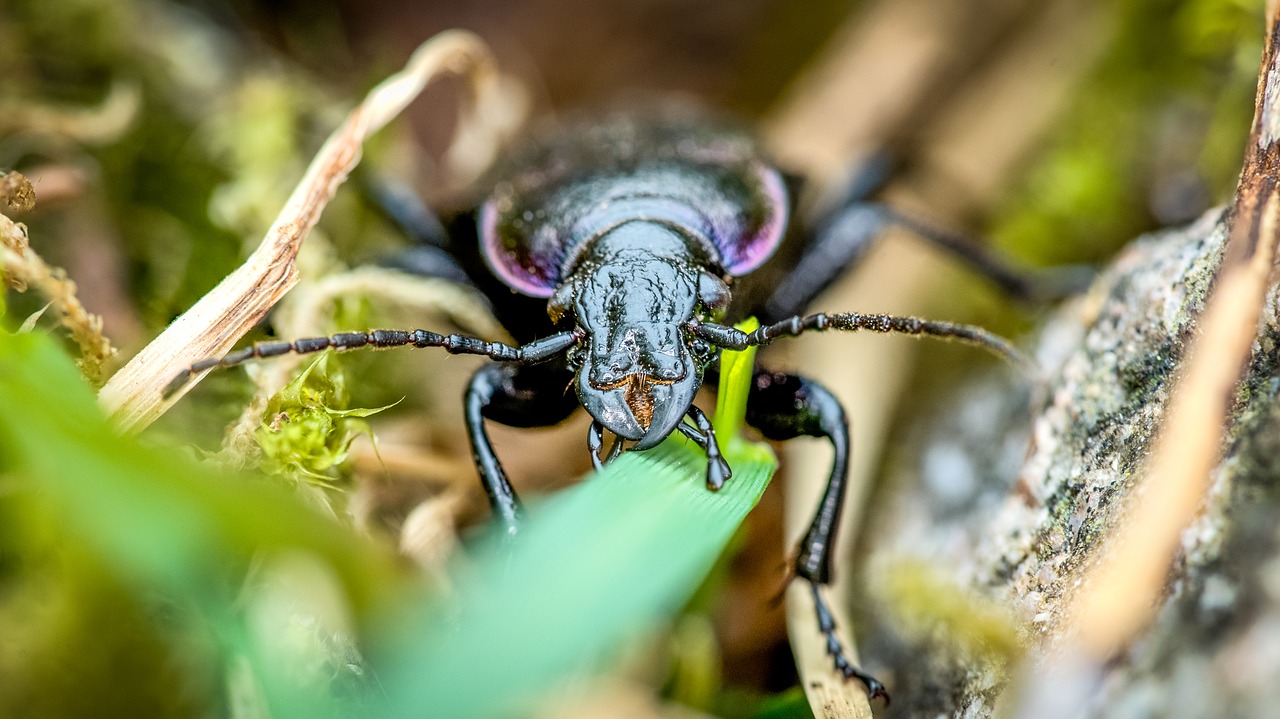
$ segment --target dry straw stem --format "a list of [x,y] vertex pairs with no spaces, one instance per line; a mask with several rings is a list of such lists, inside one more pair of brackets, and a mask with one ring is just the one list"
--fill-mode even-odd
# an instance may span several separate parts
[[359,160],[363,141],[402,111],[435,76],[448,73],[468,77],[478,107],[491,102],[497,91],[497,73],[489,51],[480,39],[467,31],[451,30],[433,37],[418,48],[404,69],[379,84],[326,141],[256,251],[238,268],[172,324],[116,374],[101,391],[99,399],[121,429],[135,432],[147,427],[201,377],[197,377],[173,397],[163,398],[160,392],[177,373],[199,359],[224,355],[299,279],[295,260],[302,243],[324,208]]
[[32,285],[48,300],[61,325],[67,330],[80,349],[81,357],[77,362],[83,374],[95,387],[101,383],[104,366],[117,352],[102,332],[102,317],[89,313],[77,298],[75,285],[61,268],[51,267],[30,248],[25,226],[0,213],[0,272],[7,283],[21,291]]
[[[832,46],[793,88],[793,92],[765,126],[771,150],[787,165],[823,185],[839,181],[861,151],[896,140],[929,137],[918,159],[921,180],[943,175],[950,183],[917,189],[905,202],[930,208],[922,214],[944,224],[961,223],[1005,184],[1067,102],[1071,84],[1087,70],[1107,40],[1091,13],[1066,0],[1044,3],[996,3],[977,19],[962,5],[940,5],[930,0],[886,0],[871,5],[836,34]],[[804,370],[827,384],[845,402],[855,437],[845,517],[838,534],[837,571],[831,597],[845,646],[852,649],[850,625],[841,609],[859,575],[850,559],[849,543],[857,536],[863,501],[888,434],[889,418],[906,387],[917,343],[910,340],[850,337],[838,339],[838,352],[807,350]],[[823,298],[821,308],[919,314],[930,311],[929,297],[939,289],[938,277],[955,264],[916,243],[896,238],[880,245],[855,272]],[[870,711],[861,685],[838,678],[813,623],[809,594],[793,588],[788,592],[787,620],[803,684],[816,717],[869,717]],[[787,505],[788,550],[807,524],[829,467],[829,453],[791,453],[788,460]],[[1029,110],[1026,97],[1038,98]]]
[[[1166,586],[1169,569],[1183,532],[1195,516],[1210,486],[1210,473],[1221,451],[1224,429],[1234,392],[1254,341],[1262,305],[1272,275],[1280,226],[1280,54],[1277,50],[1277,0],[1270,1],[1267,10],[1268,35],[1259,82],[1253,128],[1231,218],[1231,228],[1224,260],[1200,323],[1200,332],[1190,340],[1187,357],[1154,451],[1123,523],[1104,546],[1099,560],[1086,571],[1079,593],[1073,599],[1061,634],[1065,643],[1043,668],[1037,686],[1049,691],[1055,671],[1080,671],[1072,665],[1082,657],[1096,672],[1149,622]],[[1043,706],[1033,694],[1023,707]],[[1078,707],[1089,697],[1078,696]]]
[[87,144],[104,144],[115,140],[131,126],[141,105],[141,89],[136,82],[116,80],[102,103],[95,107],[75,107],[43,105],[29,100],[12,100],[0,103],[0,136],[20,132],[33,132],[60,137]]
[[[928,74],[944,51],[944,30],[925,2],[879,2],[864,14],[850,19],[763,126],[771,151],[789,168],[801,171],[820,188],[840,182],[850,163],[886,136],[893,127],[913,120],[914,97],[929,86]],[[863,685],[846,680],[834,671],[824,638],[815,630],[813,599],[802,582],[792,582],[785,595],[788,631],[800,679],[815,717],[871,719],[872,714]],[[857,533],[863,501],[872,476],[869,454],[875,454],[876,439],[866,437],[891,410],[892,392],[856,395],[856,404],[846,404],[856,432],[844,516],[837,532],[836,573],[828,598],[847,656],[860,665],[855,635],[843,601],[856,574],[848,557],[848,544]],[[789,453],[784,537],[791,552],[820,496],[826,471]],[[853,374],[869,371],[879,378],[876,387],[895,386],[894,378],[878,374],[905,365],[898,356],[858,354]],[[911,282],[899,272],[894,277],[907,292],[915,291]]]

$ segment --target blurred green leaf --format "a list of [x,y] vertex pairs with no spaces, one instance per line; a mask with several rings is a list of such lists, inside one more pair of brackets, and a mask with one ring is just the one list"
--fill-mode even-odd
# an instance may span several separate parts
[[1237,0],[1121,0],[1101,8],[1114,34],[1097,65],[1080,86],[1039,155],[1030,162],[1021,181],[1012,184],[990,233],[1000,246],[1045,264],[1093,261],[1108,256],[1136,234],[1166,223],[1186,221],[1213,204],[1226,200],[1234,186],[1250,124],[1263,31],[1262,4]]
[[253,559],[264,555],[309,557],[332,575],[358,622],[367,623],[393,603],[411,598],[416,592],[391,555],[337,523],[306,508],[296,495],[275,483],[213,473],[210,469],[119,435],[110,428],[73,364],[45,336],[0,334],[0,401],[7,410],[0,414],[0,449],[6,472],[58,522],[58,531],[80,551],[90,553],[125,581],[136,596],[153,596],[202,616],[228,656],[246,661],[273,717],[337,715],[327,697],[297,684],[287,670],[265,660],[272,627],[247,626],[238,603],[242,580]]
[[38,485],[46,499],[60,508],[70,527],[106,556],[114,558],[128,573],[163,586],[185,587],[215,579],[231,557],[243,562],[255,548],[294,548],[316,553],[337,570],[360,610],[378,604],[375,589],[399,576],[393,558],[331,520],[303,508],[293,494],[272,483],[240,477],[219,475],[173,454],[145,446],[111,430],[73,364],[46,338],[39,335],[0,335],[0,402],[7,408],[0,416],[0,443],[12,468]]

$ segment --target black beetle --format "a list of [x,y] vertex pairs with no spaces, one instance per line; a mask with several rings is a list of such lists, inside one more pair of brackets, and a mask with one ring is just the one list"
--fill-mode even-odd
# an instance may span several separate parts
[[[257,345],[196,363],[173,380],[166,393],[181,387],[194,373],[276,355],[362,347],[442,347],[452,353],[481,354],[499,362],[480,368],[465,392],[465,412],[475,460],[495,517],[514,533],[520,521],[521,505],[493,450],[483,420],[521,427],[549,426],[565,419],[581,404],[594,418],[587,442],[597,467],[605,428],[618,437],[608,454],[651,448],[679,430],[707,451],[707,488],[718,490],[731,475],[707,418],[692,402],[723,349],[740,349],[813,330],[861,330],[935,336],[978,344],[1021,363],[1020,354],[1005,340],[978,327],[904,317],[850,313],[800,316],[807,304],[859,258],[886,223],[899,222],[956,253],[1011,292],[1030,296],[1035,285],[975,247],[866,201],[876,182],[855,182],[847,200],[808,230],[787,227],[793,206],[790,181],[765,159],[749,135],[685,115],[641,120],[626,116],[575,126],[537,142],[496,170],[486,200],[444,227],[421,207],[391,202],[387,206],[418,243],[389,264],[411,272],[469,283],[484,292],[519,346],[417,330],[377,330]],[[847,660],[818,587],[830,581],[834,533],[842,509],[850,443],[846,417],[838,400],[820,384],[800,376],[757,369],[748,401],[747,421],[767,438],[826,437],[834,447],[833,465],[822,501],[799,547],[793,572],[812,586],[820,626],[837,671],[865,682],[870,695],[888,697],[882,685]],[[751,334],[736,330],[726,322],[752,314],[765,323]]]

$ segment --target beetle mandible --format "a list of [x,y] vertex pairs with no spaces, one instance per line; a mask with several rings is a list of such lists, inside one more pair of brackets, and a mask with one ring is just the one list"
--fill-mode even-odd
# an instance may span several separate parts
[[[276,355],[364,347],[442,347],[449,352],[482,355],[497,361],[476,372],[465,393],[465,416],[476,464],[496,520],[513,533],[519,526],[522,508],[485,431],[485,419],[520,427],[550,426],[567,418],[580,404],[593,417],[587,444],[598,467],[605,429],[617,437],[607,456],[652,448],[676,430],[694,440],[707,454],[706,486],[714,492],[732,477],[709,420],[692,402],[724,349],[740,349],[815,330],[871,331],[933,336],[976,344],[1020,363],[1025,361],[1009,342],[976,326],[876,314],[802,314],[809,302],[859,259],[886,224],[897,222],[955,253],[1013,294],[1032,295],[1034,283],[978,248],[866,200],[876,182],[855,182],[845,201],[810,227],[788,227],[794,205],[791,181],[766,160],[750,135],[685,114],[645,119],[623,116],[573,127],[536,142],[497,169],[484,202],[443,227],[407,206],[388,206],[418,243],[389,263],[403,270],[467,283],[484,292],[519,346],[420,330],[377,330],[260,344],[196,363],[179,374],[165,391],[174,392],[198,372]],[[850,450],[848,422],[840,403],[823,385],[802,376],[757,369],[748,399],[747,422],[772,441],[807,436],[829,439],[835,451],[826,489],[795,557],[793,574],[811,585],[819,626],[837,671],[864,682],[870,695],[888,698],[883,685],[847,660],[819,587],[830,582],[834,534],[842,510]],[[758,316],[763,326],[747,334],[727,322],[750,315]]]

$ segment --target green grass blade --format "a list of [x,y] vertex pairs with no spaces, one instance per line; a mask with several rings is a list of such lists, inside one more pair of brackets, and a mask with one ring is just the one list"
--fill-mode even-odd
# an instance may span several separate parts
[[[529,520],[515,541],[496,540],[485,546],[458,582],[455,605],[437,616],[425,634],[433,639],[400,646],[393,664],[397,672],[380,674],[396,717],[436,716],[465,719],[512,712],[568,674],[596,670],[625,641],[675,613],[688,600],[764,490],[777,464],[767,446],[730,441],[733,435],[720,434],[734,475],[719,493],[705,489],[705,454],[678,435],[651,452],[625,454],[599,473],[531,508]],[[736,352],[723,360],[722,405],[739,414],[735,426],[740,426],[750,374],[751,355]]]
[[[754,366],[754,359],[758,348],[754,346],[740,352],[723,352],[721,359],[721,371],[718,390],[718,402],[713,424],[726,451],[739,451],[744,442],[741,432],[745,419],[746,407]],[[756,318],[751,317],[738,324],[737,328],[744,332],[752,332],[761,325]]]

